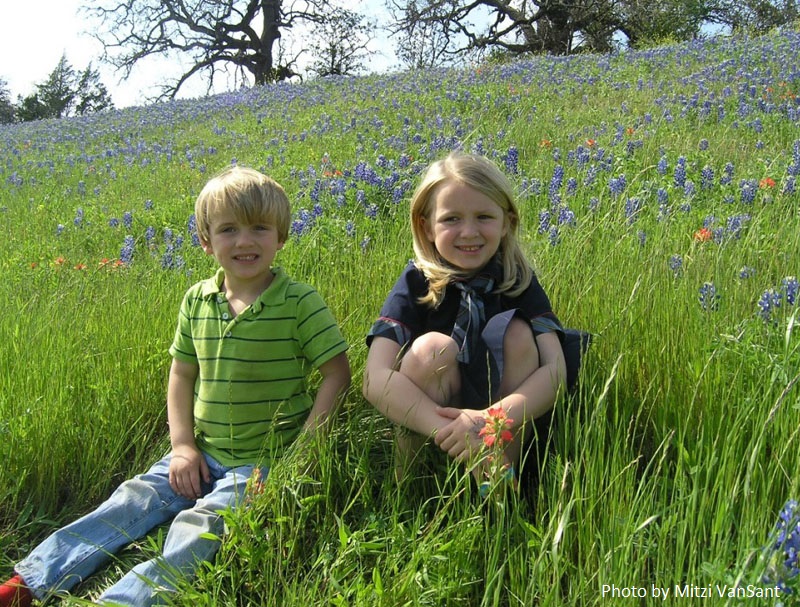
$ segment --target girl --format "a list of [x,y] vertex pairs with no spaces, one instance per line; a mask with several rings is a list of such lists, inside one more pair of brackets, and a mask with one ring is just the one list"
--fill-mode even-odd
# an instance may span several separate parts
[[533,420],[550,411],[565,382],[566,371],[561,342],[563,330],[517,241],[519,219],[511,183],[493,163],[483,157],[454,153],[430,166],[412,198],[410,218],[416,259],[409,263],[391,291],[367,337],[369,349],[364,376],[363,394],[379,411],[408,432],[398,432],[398,477],[402,476],[411,458],[429,437],[452,458],[464,463],[481,448],[480,430],[490,407],[501,407],[512,421],[513,438],[504,451],[509,464],[519,465],[522,442],[531,429]]

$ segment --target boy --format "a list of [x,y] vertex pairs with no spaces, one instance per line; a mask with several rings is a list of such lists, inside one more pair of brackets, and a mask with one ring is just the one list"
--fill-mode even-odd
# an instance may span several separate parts
[[[151,605],[158,601],[157,591],[172,591],[176,574],[192,575],[200,562],[212,560],[220,544],[205,537],[223,534],[223,521],[218,511],[240,504],[247,480],[257,469],[263,479],[271,465],[302,431],[321,428],[349,385],[350,373],[345,341],[324,302],[312,287],[292,281],[282,269],[271,265],[288,237],[291,214],[288,198],[280,185],[257,171],[233,166],[208,182],[195,203],[195,217],[202,248],[221,265],[215,276],[192,286],[183,298],[173,345],[167,399],[171,452],[148,471],[122,484],[96,511],[53,533],[16,567],[16,575],[0,587],[0,607],[23,606],[70,588],[93,573],[120,548],[174,517],[160,557],[139,565],[101,595],[100,603]],[[305,383],[309,365],[318,368],[323,379],[313,402]]]

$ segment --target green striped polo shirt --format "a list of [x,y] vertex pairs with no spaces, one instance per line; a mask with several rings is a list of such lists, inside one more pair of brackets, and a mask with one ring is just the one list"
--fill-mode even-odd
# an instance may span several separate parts
[[272,268],[275,276],[271,284],[254,303],[233,318],[221,286],[225,275],[221,268],[213,278],[199,282],[188,290],[181,305],[174,342],[169,351],[175,359],[199,365],[199,372],[195,387],[194,420],[198,447],[224,465],[233,467],[246,464],[270,465],[297,436],[306,420],[313,403],[307,384],[308,372],[348,349],[334,318],[322,298],[311,286],[291,280],[281,268]]

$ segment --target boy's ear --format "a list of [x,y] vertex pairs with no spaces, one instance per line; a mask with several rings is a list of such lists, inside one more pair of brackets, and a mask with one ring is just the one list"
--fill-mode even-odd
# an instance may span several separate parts
[[200,238],[200,245],[203,250],[206,254],[207,255],[213,255],[213,251],[212,247],[210,243],[205,241],[204,239]]

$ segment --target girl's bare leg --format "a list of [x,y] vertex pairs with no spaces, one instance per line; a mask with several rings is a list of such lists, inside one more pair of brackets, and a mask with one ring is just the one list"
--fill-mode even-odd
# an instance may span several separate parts
[[[499,394],[504,396],[513,392],[531,375],[538,369],[540,365],[539,352],[529,323],[519,318],[514,318],[509,325],[504,340],[504,373],[500,383]],[[526,423],[521,426],[514,439],[505,450],[506,462],[518,466],[523,441],[530,436],[532,424]]]
[[[430,332],[416,339],[403,357],[398,371],[404,374],[422,390],[436,405],[447,406],[460,391],[460,378],[456,359],[457,346],[451,337],[437,332]],[[420,450],[429,438],[410,431],[402,427],[398,427],[395,436],[396,453],[395,474],[398,482],[402,479]]]

